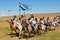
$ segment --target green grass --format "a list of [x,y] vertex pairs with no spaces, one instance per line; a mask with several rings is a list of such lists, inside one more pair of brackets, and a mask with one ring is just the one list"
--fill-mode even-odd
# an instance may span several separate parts
[[1,27],[0,26],[0,31],[10,31],[10,28],[8,27],[3,27],[5,28]]
[[[60,40],[60,31],[49,31],[46,33],[42,33],[42,34],[37,36],[37,37],[32,37],[32,39],[36,40],[37,39],[38,40]],[[6,33],[10,32],[10,28],[8,27],[3,27],[5,28],[1,27],[0,30],[0,31],[4,31],[2,32]],[[2,35],[5,37],[7,35]],[[33,38],[37,38],[35,39]]]
[[60,32],[56,32],[50,31],[48,33],[41,35],[43,36],[39,35],[40,38],[38,39],[43,40],[60,40]]
[[32,38],[30,39],[33,40],[60,40],[60,32],[58,31],[49,31],[46,33],[44,33],[37,36],[35,36]]

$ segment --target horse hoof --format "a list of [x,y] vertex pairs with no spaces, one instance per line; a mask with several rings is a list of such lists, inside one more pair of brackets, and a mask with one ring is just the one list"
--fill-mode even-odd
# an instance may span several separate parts
[[22,38],[17,38],[20,39]]
[[13,36],[9,37],[12,38],[12,37]]

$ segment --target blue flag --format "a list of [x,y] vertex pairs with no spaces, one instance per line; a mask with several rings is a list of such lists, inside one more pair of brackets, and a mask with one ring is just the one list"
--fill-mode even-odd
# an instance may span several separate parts
[[20,2],[20,8],[23,10],[27,10],[28,9],[28,5],[24,4],[21,4]]
[[27,9],[28,9],[28,5],[24,4],[22,5]]

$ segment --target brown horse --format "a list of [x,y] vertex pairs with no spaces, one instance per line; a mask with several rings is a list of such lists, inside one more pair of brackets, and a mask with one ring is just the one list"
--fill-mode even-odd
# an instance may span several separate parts
[[28,33],[27,36],[30,36],[32,31],[32,27],[30,23],[25,19],[21,21],[23,22],[21,23],[23,28],[24,33],[24,35],[26,31]]
[[17,34],[16,29],[20,30],[19,31],[19,37],[20,39],[20,35],[22,34],[22,26],[19,21],[19,23],[17,23],[17,27],[16,25],[15,27],[12,19],[8,20],[5,20],[10,24],[11,34],[13,29]]
[[41,24],[39,20],[37,23],[37,29],[38,27],[37,32],[40,33],[41,27],[42,29]]
[[[11,18],[10,20],[6,20],[6,22],[8,22],[10,26],[10,29],[16,31],[16,28],[18,28],[13,26],[14,24]],[[11,32],[12,32],[12,31],[11,30]]]
[[[28,22],[27,20],[28,24],[29,23],[28,29],[29,33],[34,32],[32,33],[38,34],[36,33],[40,31],[40,26],[41,28],[40,21],[39,23],[36,17],[35,19],[37,23],[36,24],[37,28],[35,30],[32,26],[32,22],[30,17]],[[30,23],[30,21],[31,21],[31,22]]]

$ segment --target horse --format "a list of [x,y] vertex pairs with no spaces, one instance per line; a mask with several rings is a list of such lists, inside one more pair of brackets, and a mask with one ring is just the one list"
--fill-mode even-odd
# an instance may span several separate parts
[[58,21],[54,21],[53,20],[52,25],[54,27],[54,31],[59,25]]
[[11,20],[6,20],[6,22],[8,22],[10,26],[11,32],[11,34],[13,29],[16,33],[16,31],[17,27],[12,26],[14,25],[14,24],[12,20],[10,19]]
[[31,19],[30,17],[28,21],[30,26],[31,26],[32,32],[36,33],[37,35],[37,28],[36,19],[32,17]]
[[47,26],[49,26],[49,28],[47,29],[51,30],[55,30],[56,28],[59,24],[58,18],[57,20],[55,16],[53,20],[54,21],[51,21],[47,22]]
[[26,34],[27,38],[29,36],[31,36],[32,28],[31,24],[27,21],[29,20],[23,19],[21,23],[23,32],[25,36],[25,33],[28,33]]
[[37,33],[40,33],[41,28],[42,29],[40,21],[37,21],[36,25],[37,23]]
[[47,22],[47,26],[51,26],[52,24],[52,22],[51,22],[49,17],[48,16],[46,20]]
[[17,34],[16,29],[20,30],[19,31],[19,39],[21,34],[22,34],[22,26],[19,21],[18,23],[17,21],[17,25],[15,27],[13,21],[11,18],[10,20],[6,20],[6,22],[8,22],[10,26],[11,32],[11,34],[13,29]]
[[44,21],[44,16],[42,19],[41,17],[39,21],[41,25],[41,30],[45,32],[47,32],[47,23],[45,19]]
[[[30,18],[28,19],[28,23],[29,23],[28,30],[30,30],[30,32],[35,32],[36,34],[40,32],[40,29],[41,29],[41,24],[40,21],[37,20],[37,18],[35,18],[35,21],[33,20],[33,18]],[[34,27],[32,27],[32,24],[34,24],[33,21],[36,23],[35,25],[36,25],[36,27],[34,26]],[[30,27],[29,27],[30,26]]]
[[[47,26],[47,30],[50,30],[51,27],[52,25],[52,21],[49,20],[49,19],[46,20],[46,26]],[[48,17],[49,18],[49,17]]]

